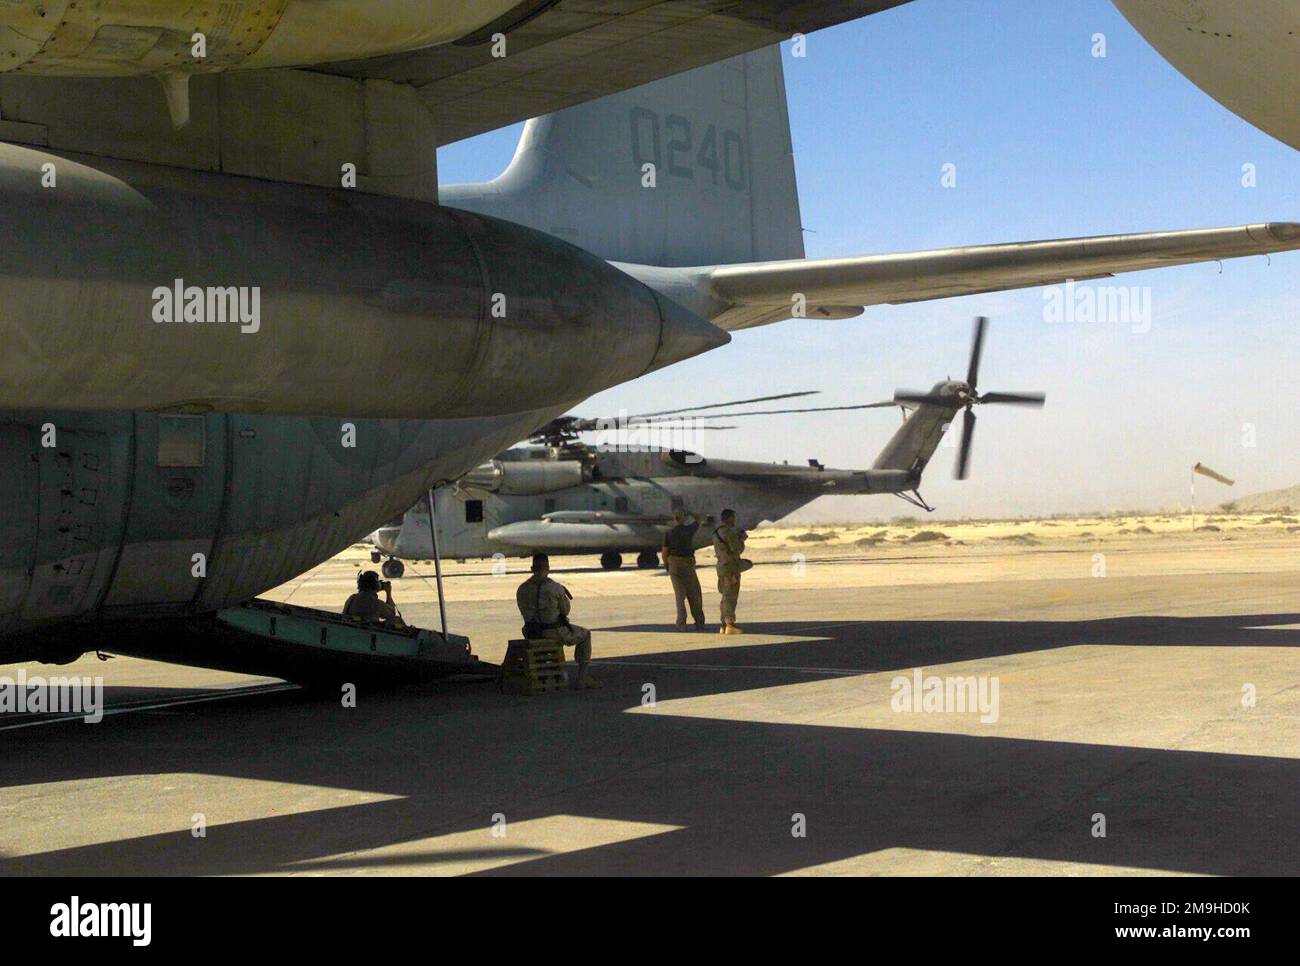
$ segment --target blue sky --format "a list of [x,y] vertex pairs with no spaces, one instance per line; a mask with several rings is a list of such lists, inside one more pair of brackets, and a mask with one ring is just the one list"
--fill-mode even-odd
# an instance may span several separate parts
[[[819,257],[1094,234],[1300,220],[1300,155],[1225,110],[1170,67],[1106,0],[919,0],[905,7],[808,36],[806,58],[784,58],[807,254]],[[860,319],[830,323],[799,320],[739,333],[730,346],[594,397],[576,410],[587,415],[656,409],[797,389],[821,389],[820,405],[887,399],[896,387],[922,387],[963,371],[973,315],[993,318],[980,388],[1046,390],[1050,399],[1042,412],[983,407],[970,480],[951,480],[952,449],[939,450],[921,491],[946,516],[1087,511],[1187,503],[1189,467],[1199,459],[1240,481],[1231,491],[1201,480],[1198,503],[1300,483],[1300,284],[1300,253],[1130,274],[1107,283],[1151,288],[1151,331],[1110,323],[1053,325],[1044,321],[1042,289],[869,309]],[[743,421],[744,431],[704,434],[696,449],[719,457],[800,461],[812,457],[843,468],[867,466],[898,423],[895,410],[770,418]],[[440,150],[440,177],[444,184],[489,180],[508,163],[520,131],[516,126]],[[806,519],[885,518],[911,509],[888,497],[823,499],[799,515]],[[957,187],[941,187],[943,164],[957,165]],[[1242,187],[1242,164],[1255,165],[1257,187]],[[1096,33],[1106,35],[1106,58],[1091,56]]]

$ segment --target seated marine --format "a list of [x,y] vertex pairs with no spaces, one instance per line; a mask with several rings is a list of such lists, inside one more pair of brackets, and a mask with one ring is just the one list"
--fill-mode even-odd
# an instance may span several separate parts
[[[351,595],[344,604],[343,615],[374,622],[403,623],[393,600],[390,581],[380,581],[378,574],[372,570],[366,570],[357,575],[357,592]],[[381,601],[378,594],[383,589],[386,599]]]
[[568,619],[572,596],[563,585],[549,578],[549,556],[540,553],[533,556],[531,565],[532,575],[518,587],[516,596],[517,604],[524,621],[523,636],[528,639],[551,639],[560,641],[564,646],[574,646],[578,668],[578,674],[573,686],[577,689],[595,688],[599,684],[591,678],[588,670],[591,654],[591,634],[588,629],[572,624]]

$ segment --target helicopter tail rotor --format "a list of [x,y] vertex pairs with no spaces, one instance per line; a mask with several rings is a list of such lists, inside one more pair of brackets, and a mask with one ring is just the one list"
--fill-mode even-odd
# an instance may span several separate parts
[[901,390],[895,394],[895,402],[916,407],[929,405],[948,408],[954,415],[959,411],[963,412],[961,435],[954,477],[963,481],[968,475],[976,418],[973,407],[988,404],[1006,404],[1039,407],[1045,404],[1045,394],[1038,392],[978,392],[977,384],[987,330],[988,318],[979,316],[975,321],[966,382],[949,381],[938,384],[928,392]]
[[960,443],[954,474],[957,480],[967,479],[976,418],[973,406],[988,404],[1008,404],[1041,407],[1045,402],[1045,394],[1038,392],[990,392],[982,394],[976,389],[987,329],[988,319],[982,316],[975,319],[971,350],[965,386],[959,388],[958,396],[962,399],[963,419]]

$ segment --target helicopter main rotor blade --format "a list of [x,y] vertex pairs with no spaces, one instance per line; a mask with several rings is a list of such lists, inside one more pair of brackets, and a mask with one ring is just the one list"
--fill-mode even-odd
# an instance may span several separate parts
[[900,391],[895,393],[893,404],[908,403],[919,405],[930,404],[930,405],[947,406],[955,409],[964,403],[952,396],[937,395],[924,392]]
[[562,436],[566,433],[572,432],[574,424],[581,421],[569,416],[560,416],[551,420],[533,432],[527,439],[534,440],[542,440]]
[[637,414],[631,418],[651,417],[696,412],[711,409],[791,398],[801,397],[820,393],[820,391],[801,391],[733,401],[649,413]]
[[980,316],[976,318],[970,359],[966,383],[973,392],[977,384],[978,373],[981,360],[985,334],[988,321],[987,317]]
[[[682,414],[673,415],[671,410],[661,414],[651,414],[615,417],[602,419],[571,417],[560,417],[532,435],[529,439],[538,439],[561,431],[573,434],[633,428],[646,425],[660,426],[674,424],[702,429],[735,427],[714,427],[699,425],[699,421],[708,419],[800,413],[843,411],[878,408],[893,408],[900,405],[900,400],[886,400],[867,404],[719,413],[707,413],[696,416]],[[808,391],[735,402],[739,404],[757,402],[763,398],[776,399],[816,394],[820,391]]]
[[961,441],[955,475],[955,479],[962,480],[967,478],[969,459],[976,419],[973,409],[967,407],[964,412]]
[[899,404],[892,400],[889,401],[839,406],[802,408],[774,410],[758,410],[754,411],[707,414],[696,417],[685,417],[691,419],[734,418],[750,416],[801,413],[840,411],[868,409],[873,408],[895,407]]
[[979,396],[979,403],[997,403],[1027,405],[1039,407],[1043,406],[1045,402],[1045,394],[1040,392],[1018,393],[989,392]]
[[631,419],[626,422],[619,422],[612,420],[602,422],[598,425],[581,427],[571,430],[576,433],[587,433],[628,429],[633,430],[643,427],[694,429],[708,430],[715,429],[733,429],[738,427],[730,426],[698,425],[693,422],[688,423],[676,418],[664,419]]

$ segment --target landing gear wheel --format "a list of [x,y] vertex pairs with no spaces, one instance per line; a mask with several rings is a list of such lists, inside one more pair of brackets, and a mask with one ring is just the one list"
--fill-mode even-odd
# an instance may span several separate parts
[[393,559],[389,559],[382,564],[381,572],[385,578],[394,579],[401,578],[404,573],[404,565],[401,560]]
[[601,555],[600,560],[602,569],[609,571],[621,569],[622,564],[622,558],[620,554],[615,552],[606,552]]
[[658,554],[650,550],[646,550],[639,553],[637,557],[637,567],[640,569],[653,569],[657,567],[659,563]]
[[372,550],[370,554],[370,558],[371,562],[377,564],[381,562],[382,556],[381,552],[377,550]]

